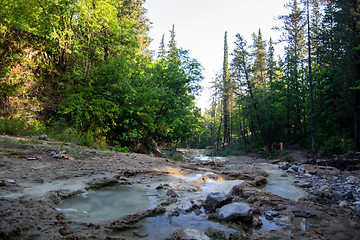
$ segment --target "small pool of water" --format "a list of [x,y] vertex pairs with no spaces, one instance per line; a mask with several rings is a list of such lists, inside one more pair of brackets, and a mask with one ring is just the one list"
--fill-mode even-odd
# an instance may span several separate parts
[[161,197],[155,192],[138,185],[133,185],[129,186],[125,186],[117,188],[99,190],[81,194],[73,198],[65,200],[60,204],[56,206],[57,210],[64,212],[66,216],[75,221],[84,222],[101,222],[116,219],[126,215],[133,214],[137,212],[156,207],[161,202]]
[[265,185],[260,187],[260,188],[273,193],[284,198],[297,201],[300,198],[305,196],[306,192],[301,188],[294,185],[294,180],[295,180],[292,176],[282,177],[283,171],[276,165],[266,163],[262,163],[258,165],[262,168],[261,169],[269,173],[269,176],[267,177],[268,183]]
[[128,231],[123,233],[127,239],[132,240],[142,239],[147,240],[161,240],[172,239],[172,235],[177,228],[188,228],[195,229],[201,232],[206,232],[204,233],[223,231],[228,237],[232,233],[236,233],[237,230],[219,223],[210,221],[202,209],[197,215],[193,212],[188,214],[181,214],[178,216],[170,216],[167,214],[160,216],[147,218],[143,221],[141,225],[135,232],[141,233],[142,237],[135,236],[132,231]]

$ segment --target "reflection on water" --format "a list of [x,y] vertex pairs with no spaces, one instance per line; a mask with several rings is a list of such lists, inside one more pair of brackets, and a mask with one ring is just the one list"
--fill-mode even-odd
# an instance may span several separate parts
[[161,199],[157,195],[146,189],[140,186],[124,186],[124,187],[112,189],[99,190],[86,194],[78,195],[78,196],[67,200],[56,206],[58,210],[64,212],[66,216],[75,221],[88,222],[100,222],[110,220],[151,208],[156,207],[159,203]]
[[172,235],[176,228],[189,228],[196,229],[201,232],[216,231],[223,231],[228,237],[231,233],[235,233],[237,231],[235,229],[219,224],[221,223],[209,221],[203,210],[196,215],[194,212],[189,214],[176,216],[170,216],[166,214],[162,216],[154,217],[147,218],[139,231],[142,232],[146,232],[146,237],[141,238],[134,236],[125,238],[128,239],[134,239],[159,240],[172,239]]
[[266,190],[284,198],[297,201],[299,198],[303,197],[307,194],[306,193],[302,188],[298,187],[293,184],[294,180],[295,179],[291,177],[293,176],[282,177],[283,172],[276,165],[264,163],[259,164],[259,166],[265,171],[269,173],[269,175],[267,179],[269,183],[259,188]]

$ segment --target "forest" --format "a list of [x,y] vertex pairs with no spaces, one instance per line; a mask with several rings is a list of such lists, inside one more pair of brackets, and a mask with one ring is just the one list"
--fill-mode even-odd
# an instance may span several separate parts
[[16,135],[41,134],[46,133],[59,140],[70,141],[96,147],[109,147],[118,151],[138,151],[142,144],[150,148],[154,145],[170,147],[183,146],[197,148],[212,148],[214,153],[229,152],[243,154],[254,152],[270,155],[277,155],[281,145],[299,144],[313,153],[330,155],[360,151],[360,0],[290,0],[286,7],[289,11],[288,15],[278,16],[282,23],[278,30],[285,48],[285,55],[275,60],[274,41],[263,39],[261,29],[254,29],[253,42],[247,44],[240,32],[236,36],[235,50],[228,49],[227,32],[224,38],[224,50],[223,69],[214,79],[213,85],[214,93],[211,106],[202,116],[194,101],[203,77],[201,64],[177,44],[175,26],[170,30],[170,39],[163,38],[157,55],[150,51],[148,32],[151,24],[146,15],[145,0],[1,0],[0,12],[0,133]]

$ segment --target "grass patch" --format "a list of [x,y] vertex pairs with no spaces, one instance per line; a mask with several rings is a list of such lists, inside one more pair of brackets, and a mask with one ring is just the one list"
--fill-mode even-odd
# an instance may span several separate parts
[[5,134],[9,135],[24,136],[29,136],[38,135],[44,132],[45,132],[45,126],[35,119],[30,119],[22,118],[18,117],[20,118],[14,118],[10,119],[0,118],[0,134],[4,135]]

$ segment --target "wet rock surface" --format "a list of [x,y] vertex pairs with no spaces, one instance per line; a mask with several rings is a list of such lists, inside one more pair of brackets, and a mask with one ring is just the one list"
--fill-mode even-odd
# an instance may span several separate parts
[[[304,164],[304,159],[297,160],[298,153],[290,153],[292,161],[283,164],[281,159],[274,161],[280,163],[283,178],[293,177],[296,184],[306,191],[307,195],[296,202],[255,187],[265,184],[269,175],[256,164],[260,162],[269,162],[265,159],[250,157],[232,157],[216,159],[188,157],[189,161],[185,163],[176,162],[169,159],[131,153],[118,153],[107,151],[96,151],[54,141],[42,139],[40,143],[28,139],[0,136],[0,239],[172,239],[185,239],[190,233],[190,239],[349,239],[357,239],[360,234],[360,226],[359,171],[341,171],[333,167]],[[75,222],[54,208],[54,202],[75,197],[91,189],[104,189],[133,184],[139,184],[147,187],[150,195],[154,194],[164,198],[157,207],[149,209],[108,221],[98,223],[86,222]],[[231,190],[222,192],[216,191],[204,194],[204,186],[215,183],[219,184],[236,180],[245,180],[240,184],[234,184]],[[238,216],[223,217],[225,209],[243,204],[248,215],[248,219]],[[170,231],[165,238],[152,238],[151,231]],[[148,219],[160,219],[159,228],[146,225]],[[178,218],[187,220],[176,222],[181,226],[172,227],[171,222]],[[192,218],[196,219],[187,226],[186,221]],[[53,157],[57,154],[62,154],[68,157]],[[207,226],[208,222],[216,225]],[[41,189],[39,193],[32,192]]]
[[185,228],[177,228],[174,233],[173,235],[173,239],[176,240],[195,240],[193,239],[200,240],[210,240],[210,239],[206,234],[195,229]]
[[213,192],[215,193],[211,193],[206,197],[205,201],[204,206],[205,209],[212,213],[215,212],[216,209],[221,207],[231,202],[231,197],[230,197],[224,193],[220,192]]
[[[342,171],[334,167],[310,165],[296,165],[294,166],[290,165],[286,173],[292,175],[296,179],[294,183],[297,186],[304,188],[309,194],[308,198],[310,198],[314,201],[324,204],[336,205],[348,208],[357,214],[356,207],[360,202],[360,180],[358,172],[352,172]],[[282,168],[282,164],[279,162],[279,168]],[[288,170],[292,168],[292,172]],[[357,173],[357,176],[352,175]]]
[[235,203],[228,204],[218,209],[217,214],[216,214],[218,219],[221,220],[229,221],[236,220],[240,220],[246,222],[251,222],[253,217],[253,211],[251,207],[248,203],[244,202],[233,202]]

